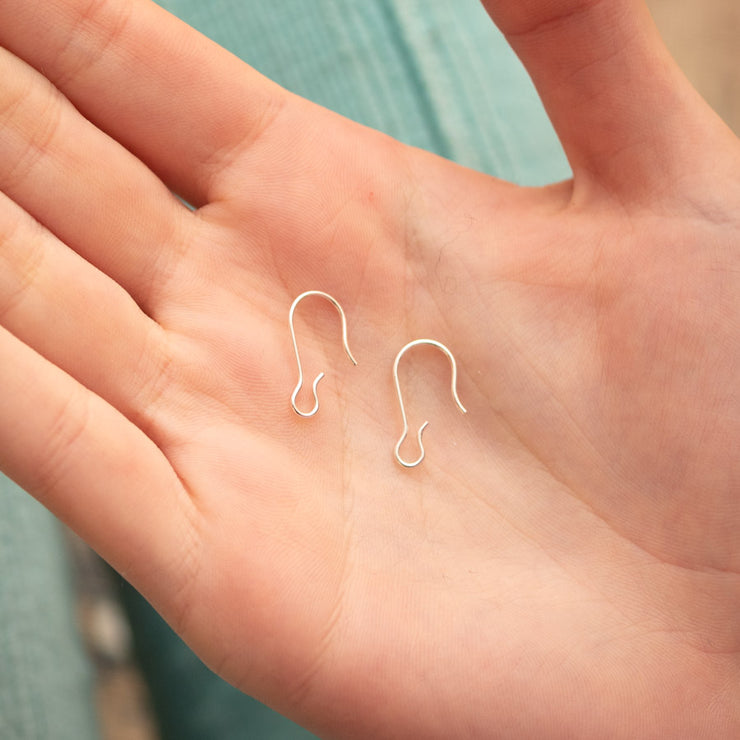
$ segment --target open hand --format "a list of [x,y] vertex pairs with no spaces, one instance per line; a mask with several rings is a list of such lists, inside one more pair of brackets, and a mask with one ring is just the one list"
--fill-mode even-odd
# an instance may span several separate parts
[[[489,0],[488,7],[535,80],[572,164],[574,181],[539,189],[521,189],[402,145],[281,90],[146,0],[5,0],[0,6],[0,405],[0,466],[88,541],[143,593],[210,666],[234,684],[316,731],[332,737],[719,738],[740,735],[740,395],[740,145],[691,89],[663,49],[643,5],[629,0]],[[400,367],[411,430],[405,456],[415,458],[414,431],[428,418],[423,465],[406,471],[392,457],[402,426],[390,369],[398,349],[422,336],[444,342],[456,356],[464,417],[450,398],[448,360],[435,349],[414,348]],[[296,331],[308,380],[302,403],[310,407],[310,379],[324,370],[318,415],[299,419],[288,402],[298,376],[286,319],[292,300],[305,290],[325,290],[343,304],[356,368],[343,355],[337,313],[325,300],[307,299],[297,311]]]

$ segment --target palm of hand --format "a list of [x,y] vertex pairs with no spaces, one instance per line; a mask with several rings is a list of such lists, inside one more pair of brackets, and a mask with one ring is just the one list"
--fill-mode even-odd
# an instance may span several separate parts
[[[326,732],[470,736],[490,734],[493,716],[504,734],[601,736],[631,722],[623,706],[645,705],[651,732],[687,726],[688,714],[711,703],[736,677],[738,581],[732,445],[737,433],[737,401],[732,394],[737,282],[730,267],[740,199],[730,177],[691,160],[660,197],[635,174],[605,188],[594,176],[543,190],[523,190],[456,167],[290,99],[257,127],[250,144],[213,159],[208,204],[186,213],[133,168],[129,180],[153,193],[150,224],[112,234],[109,256],[91,258],[95,244],[74,246],[132,293],[153,321],[96,275],[76,276],[75,291],[105,292],[105,321],[90,317],[91,330],[60,348],[23,333],[28,317],[17,298],[4,313],[4,325],[104,399],[66,391],[66,422],[48,425],[59,441],[48,465],[18,475],[134,581],[206,660],[229,680]],[[465,418],[449,399],[447,360],[434,352],[416,351],[402,371],[412,431],[428,417],[427,460],[413,472],[399,469],[391,454],[401,426],[389,369],[398,348],[422,335],[444,341],[457,356]],[[302,303],[296,327],[307,379],[324,370],[319,414],[308,421],[294,416],[287,402],[297,376],[286,321],[291,300],[307,289],[328,290],[345,306],[356,369],[343,358],[336,315],[329,305]],[[101,501],[100,483],[90,483],[83,508],[64,488],[81,473],[71,460],[97,454],[93,480],[114,476],[125,494]],[[83,346],[109,322],[116,337],[93,360]],[[725,187],[733,209],[704,195],[710,174]],[[156,243],[166,233],[169,246],[153,257],[135,246]],[[14,200],[30,211],[19,184]],[[68,411],[85,408],[85,426]]]
[[[485,734],[491,703],[547,722],[573,689],[561,683],[563,666],[600,711],[569,720],[592,737],[615,724],[627,701],[680,688],[687,676],[674,670],[677,654],[701,681],[735,644],[730,606],[716,609],[732,590],[732,580],[717,573],[733,567],[733,527],[723,516],[731,502],[721,461],[730,460],[731,422],[724,413],[732,385],[728,326],[714,320],[730,307],[731,294],[712,268],[718,254],[703,255],[710,239],[720,252],[732,246],[710,224],[686,228],[687,218],[666,231],[660,217],[636,218],[630,234],[621,204],[572,205],[570,185],[539,192],[513,190],[418,153],[369,156],[370,161],[410,161],[412,195],[398,197],[398,174],[385,183],[363,173],[312,221],[310,205],[296,197],[284,211],[277,236],[267,240],[268,272],[279,275],[278,286],[265,275],[268,329],[228,327],[228,336],[203,338],[239,353],[209,359],[201,372],[210,380],[213,368],[235,367],[222,403],[233,409],[244,403],[243,417],[211,440],[192,439],[199,485],[217,514],[195,563],[211,560],[205,597],[197,585],[187,603],[203,613],[186,623],[213,629],[213,604],[222,598],[228,649],[243,643],[239,633],[272,634],[265,664],[290,671],[290,701],[299,703],[345,693],[370,712],[382,704],[387,722],[395,722],[413,695],[426,736],[459,701],[459,687],[476,683],[475,696],[466,696],[470,726]],[[320,413],[312,421],[297,420],[287,405],[295,375],[284,316],[291,297],[305,288],[341,285],[358,369],[342,356],[337,318],[330,306],[303,304],[297,332],[304,352],[314,350],[313,371],[327,370]],[[429,417],[429,458],[414,472],[400,470],[390,455],[401,425],[389,370],[395,353],[407,340],[428,335],[444,339],[459,359],[465,418],[449,398],[447,360],[434,352],[415,354],[404,378],[415,428]],[[217,667],[241,685],[252,685],[254,645],[230,654]],[[461,204],[480,203],[479,211],[441,200],[454,181]],[[213,461],[200,458],[204,450],[217,453],[223,485],[214,487]],[[359,145],[367,153],[390,145],[369,133]],[[717,328],[717,347],[706,348],[703,335],[710,320]],[[252,376],[244,379],[244,356],[257,356]],[[334,165],[337,170],[353,156],[339,148]],[[251,221],[238,214],[217,219],[238,224]],[[235,301],[246,276],[233,276]],[[297,169],[309,171],[315,166],[309,154]],[[678,710],[666,702],[661,724]],[[378,687],[366,684],[372,674],[383,676]],[[249,316],[251,300],[233,314]],[[594,700],[609,691],[612,706]],[[302,603],[300,627],[292,609]],[[274,676],[284,692],[285,673]],[[245,199],[253,210],[256,192]]]

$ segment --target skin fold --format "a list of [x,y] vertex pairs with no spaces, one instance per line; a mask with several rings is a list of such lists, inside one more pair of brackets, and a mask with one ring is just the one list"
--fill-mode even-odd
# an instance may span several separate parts
[[[644,5],[632,0],[488,0],[487,9],[528,68],[569,157],[574,180],[543,188],[519,188],[403,145],[289,94],[146,0],[3,0],[0,17],[0,467],[75,530],[142,592],[201,657],[223,678],[328,738],[734,738],[740,736],[740,144],[689,85],[663,48]],[[300,420],[289,407],[297,372],[286,319],[292,300],[305,290],[326,290],[344,306],[356,368],[343,356],[337,312],[326,300],[307,299],[295,319],[307,379],[325,371],[317,416]],[[401,422],[390,370],[397,350],[420,336],[440,340],[456,355],[462,416],[449,395],[449,360],[432,348],[416,347],[400,368],[411,429],[405,457],[416,457],[415,430],[427,419],[424,464],[405,471],[392,458]]]

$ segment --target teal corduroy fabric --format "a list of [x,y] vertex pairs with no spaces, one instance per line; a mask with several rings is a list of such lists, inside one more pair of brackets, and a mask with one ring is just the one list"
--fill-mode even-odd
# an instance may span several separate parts
[[95,722],[89,665],[76,629],[69,569],[60,524],[33,499],[6,478],[0,476],[0,739],[5,740],[92,740],[99,737]]

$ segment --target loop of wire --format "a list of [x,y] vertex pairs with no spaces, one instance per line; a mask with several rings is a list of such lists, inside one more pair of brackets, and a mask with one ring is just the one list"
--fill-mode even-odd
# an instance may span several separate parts
[[432,339],[419,339],[408,343],[397,354],[393,367],[393,374],[403,421],[403,432],[395,447],[395,458],[404,467],[411,468],[418,466],[425,457],[425,451],[422,440],[422,435],[429,422],[425,421],[418,431],[417,440],[420,450],[420,456],[414,461],[404,460],[400,454],[400,448],[408,434],[408,421],[402,396],[398,374],[399,361],[406,351],[415,346],[425,344],[438,348],[449,358],[451,366],[451,390],[454,401],[462,413],[468,413],[460,400],[457,391],[457,366],[454,356],[444,344]]
[[294,313],[300,301],[309,296],[319,296],[329,301],[336,309],[340,315],[342,327],[342,341],[345,352],[354,365],[358,365],[350,350],[347,337],[347,323],[345,314],[340,304],[330,295],[321,291],[313,290],[302,293],[293,301],[289,313],[289,325],[298,368],[298,381],[291,396],[291,405],[296,414],[305,418],[311,417],[317,413],[319,406],[317,391],[318,384],[325,375],[322,371],[314,380],[312,386],[314,405],[310,411],[306,412],[300,410],[296,404],[296,398],[303,384],[303,372],[294,327]]

